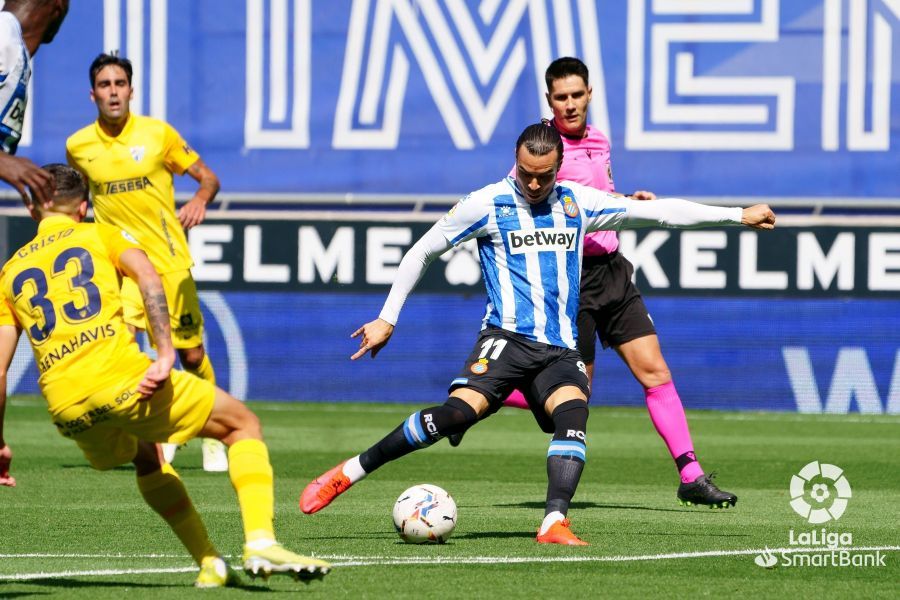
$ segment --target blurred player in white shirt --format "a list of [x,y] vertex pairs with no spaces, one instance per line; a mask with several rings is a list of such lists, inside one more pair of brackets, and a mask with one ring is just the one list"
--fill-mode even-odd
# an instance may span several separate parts
[[27,101],[27,89],[31,74],[31,58],[37,51],[41,44],[50,43],[54,38],[68,12],[69,0],[6,0],[0,13],[0,178],[18,190],[26,202],[30,202],[28,188],[41,204],[50,203],[53,191],[53,177],[26,158],[13,156],[21,139]]

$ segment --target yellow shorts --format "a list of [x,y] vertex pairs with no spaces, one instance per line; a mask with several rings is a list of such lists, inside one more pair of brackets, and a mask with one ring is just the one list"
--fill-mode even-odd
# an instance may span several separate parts
[[[176,349],[194,348],[202,345],[202,329],[203,319],[195,283],[189,270],[160,274],[169,309],[173,343]],[[121,294],[124,321],[130,325],[149,332],[142,298],[136,282],[127,277],[122,280]]]
[[212,410],[215,397],[215,385],[183,371],[173,370],[169,379],[149,400],[139,400],[136,388],[142,377],[125,381],[119,386],[111,386],[54,415],[53,421],[60,434],[75,441],[93,467],[99,470],[106,470],[132,461],[137,451],[138,440],[162,443],[184,443],[197,436],[207,421]]

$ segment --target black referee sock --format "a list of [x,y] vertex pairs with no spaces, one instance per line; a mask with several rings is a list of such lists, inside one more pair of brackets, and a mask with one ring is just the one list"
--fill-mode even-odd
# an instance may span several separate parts
[[403,423],[377,443],[360,455],[360,464],[367,474],[390,461],[394,460],[421,448],[428,447],[447,435],[465,430],[479,420],[476,412],[466,402],[451,396],[443,405],[427,408],[412,414]]
[[556,512],[566,515],[572,498],[578,485],[585,463],[585,432],[588,413],[587,403],[579,399],[561,403],[552,413],[555,431],[549,447],[547,461],[548,485],[545,515]]

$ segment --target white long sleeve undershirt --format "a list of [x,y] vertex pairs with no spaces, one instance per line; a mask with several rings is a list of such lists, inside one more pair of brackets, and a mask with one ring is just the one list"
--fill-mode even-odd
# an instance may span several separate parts
[[739,207],[715,207],[675,198],[666,198],[652,201],[633,201],[628,204],[625,220],[622,224],[622,229],[630,229],[646,227],[683,228],[696,228],[709,227],[717,225],[741,225],[743,209]]
[[399,265],[395,279],[379,317],[395,326],[401,310],[407,298],[431,262],[452,247],[435,223],[410,249],[404,256]]
[[[679,199],[660,199],[653,201],[630,201],[620,227],[628,229],[652,226],[674,228],[708,227],[718,225],[740,225],[742,217],[742,209],[709,206]],[[393,284],[379,316],[383,320],[395,326],[401,310],[407,298],[429,265],[439,256],[452,247],[435,223],[410,249],[401,261]]]

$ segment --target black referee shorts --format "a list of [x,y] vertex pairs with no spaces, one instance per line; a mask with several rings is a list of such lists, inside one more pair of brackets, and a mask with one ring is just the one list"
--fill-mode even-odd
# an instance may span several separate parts
[[577,348],[586,362],[593,363],[595,354],[597,337],[601,340],[603,347],[618,346],[635,339],[657,333],[639,291],[632,281],[634,269],[631,263],[618,252],[601,256],[587,256],[583,257],[579,309],[577,320],[578,336]]

